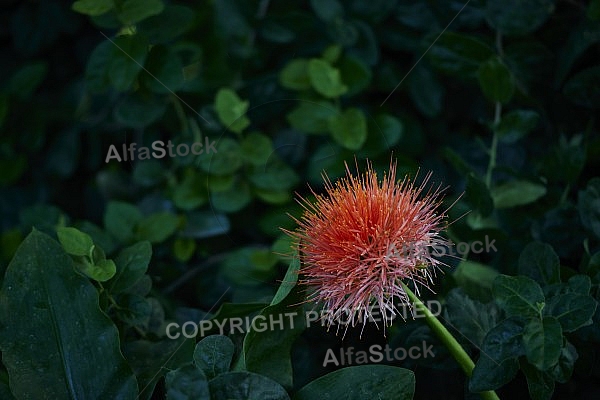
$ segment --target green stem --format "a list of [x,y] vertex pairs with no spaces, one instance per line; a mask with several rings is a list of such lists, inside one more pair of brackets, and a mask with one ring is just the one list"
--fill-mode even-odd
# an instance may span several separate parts
[[488,166],[486,174],[485,182],[488,188],[491,189],[492,177],[493,170],[496,166],[496,159],[498,142],[498,138],[495,132],[495,128],[499,123],[501,118],[502,106],[500,102],[496,102],[495,106],[494,125],[494,129],[490,151],[490,157]]
[[[431,329],[437,336],[439,338],[462,369],[467,377],[471,377],[475,364],[460,344],[414,293],[404,284],[402,284],[405,291],[417,310],[425,315],[425,321]],[[479,392],[483,400],[499,400],[499,398],[495,392],[496,391],[487,391],[483,392]]]

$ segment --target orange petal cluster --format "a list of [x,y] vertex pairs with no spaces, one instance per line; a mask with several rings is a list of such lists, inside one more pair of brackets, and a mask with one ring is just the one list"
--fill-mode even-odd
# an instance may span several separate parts
[[367,172],[354,177],[346,164],[347,175],[334,184],[324,175],[326,195],[320,195],[311,190],[317,201],[313,203],[300,196],[299,202],[305,208],[301,220],[295,219],[300,228],[293,232],[285,231],[296,240],[301,259],[300,282],[311,287],[309,299],[321,303],[328,316],[329,325],[344,318],[354,326],[357,321],[366,322],[376,306],[386,327],[399,313],[395,303],[408,304],[408,298],[400,283],[410,281],[415,283],[417,293],[419,285],[427,287],[436,271],[443,263],[432,255],[432,250],[449,244],[440,234],[446,218],[445,212],[438,213],[440,202],[440,188],[424,192],[432,173],[427,174],[422,184],[417,186],[406,176],[399,184],[396,180],[396,166],[393,162],[380,183],[371,163],[367,162]]

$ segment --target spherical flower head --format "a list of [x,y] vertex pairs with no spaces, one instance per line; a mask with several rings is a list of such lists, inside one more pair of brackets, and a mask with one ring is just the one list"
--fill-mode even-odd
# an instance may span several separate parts
[[397,184],[395,163],[391,163],[389,171],[380,182],[371,164],[367,161],[367,172],[354,177],[346,164],[347,175],[334,185],[324,174],[326,195],[320,195],[311,190],[316,199],[313,204],[300,196],[299,202],[305,208],[301,220],[295,219],[300,228],[294,232],[286,231],[297,243],[301,264],[300,273],[303,278],[300,283],[310,286],[309,299],[322,304],[330,326],[344,317],[346,326],[350,321],[353,327],[357,321],[366,321],[374,307],[378,308],[386,327],[399,313],[394,303],[409,304],[408,297],[402,286],[403,282],[413,281],[418,294],[419,285],[427,287],[436,271],[444,263],[432,256],[432,252],[449,243],[439,235],[445,223],[445,212],[439,212],[440,198],[440,188],[424,192],[431,174],[427,174],[422,184],[417,186],[407,177]]

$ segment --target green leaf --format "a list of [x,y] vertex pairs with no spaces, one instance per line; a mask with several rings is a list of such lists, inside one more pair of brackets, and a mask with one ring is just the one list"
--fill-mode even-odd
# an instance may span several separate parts
[[348,89],[346,85],[344,85],[341,79],[340,71],[336,68],[332,66],[326,61],[319,59],[311,59],[308,63],[308,73],[311,85],[320,94],[328,98],[336,98],[346,93]]
[[512,380],[517,374],[519,370],[519,364],[517,358],[509,358],[499,363],[493,360],[484,353],[482,351],[478,360],[473,370],[472,375],[469,380],[469,391],[473,393],[497,389],[503,386]]
[[203,399],[210,399],[209,383],[206,377],[201,370],[190,364],[186,364],[173,371],[168,372],[165,377],[165,382],[167,393],[167,400],[180,400]]
[[195,16],[195,11],[188,7],[180,5],[167,5],[159,15],[151,16],[137,25],[138,30],[144,33],[152,43],[165,43],[182,35],[193,27]]
[[98,292],[88,280],[75,272],[72,261],[57,242],[44,233],[34,230],[25,239],[7,269],[0,296],[0,346],[3,358],[2,362],[9,372],[11,392],[19,394],[20,398],[40,399],[45,398],[66,399],[89,398],[119,398],[134,399],[138,393],[136,379],[120,352],[118,331],[111,321],[99,308]]
[[297,173],[289,166],[278,159],[274,159],[263,167],[256,168],[254,172],[249,177],[252,184],[259,188],[269,190],[287,190],[297,185],[300,179]]
[[596,177],[589,181],[585,190],[579,191],[578,196],[578,208],[581,221],[584,227],[593,232],[596,238],[600,238],[600,178]]
[[164,10],[164,3],[160,0],[125,0],[119,8],[118,7],[117,16],[121,22],[126,25],[131,25],[139,22],[151,16],[159,14]]
[[149,400],[152,396],[156,383],[164,376],[167,371],[176,369],[191,362],[195,343],[194,339],[187,339],[182,335],[175,339],[167,339],[157,342],[152,342],[145,340],[129,341],[125,343],[123,351],[128,361],[134,370],[140,387],[140,399],[145,400]]
[[465,290],[468,295],[474,298],[481,299],[484,301],[488,301],[492,300],[491,293],[494,281],[499,274],[495,269],[486,265],[472,261],[466,260],[465,261],[461,261],[452,274],[458,285]]
[[485,17],[489,25],[495,30],[504,35],[513,36],[522,36],[538,29],[548,18],[554,10],[554,6],[555,0],[537,0],[524,2],[519,0],[491,0],[486,2],[485,13]]
[[70,227],[59,227],[57,230],[57,234],[59,241],[67,253],[76,256],[89,256],[94,245],[91,237],[87,234],[78,230],[78,229]]
[[455,288],[449,292],[446,298],[446,306],[445,310],[447,318],[450,320],[453,326],[460,330],[460,333],[470,340],[469,341],[477,346],[481,346],[485,337],[492,328],[498,323],[499,315],[499,310],[495,303],[491,302],[484,304],[467,296],[461,288]]
[[189,261],[194,254],[196,249],[196,241],[190,238],[183,238],[179,237],[174,241],[173,246],[173,252],[176,259],[181,262],[185,262]]
[[409,76],[408,82],[408,86],[411,98],[421,113],[428,117],[432,118],[438,115],[442,109],[442,103],[444,95],[444,87],[439,81],[436,76],[430,68],[426,67],[422,64],[418,64]]
[[233,186],[229,189],[224,191],[212,191],[210,194],[211,206],[216,210],[228,213],[233,213],[241,210],[247,206],[252,201],[252,197],[249,185],[245,182]]
[[494,362],[500,363],[508,359],[515,359],[526,353],[523,345],[524,321],[518,317],[510,317],[502,321],[488,332],[482,344],[482,353],[491,358]]
[[356,150],[360,149],[367,139],[367,124],[366,119],[362,111],[356,108],[349,108],[342,113],[332,116],[329,120],[328,126],[333,138],[344,147],[351,150]]
[[543,314],[555,317],[559,321],[564,332],[572,332],[584,326],[591,325],[593,316],[597,307],[597,302],[592,296],[573,293],[563,293],[549,299]]
[[478,78],[479,84],[486,98],[493,102],[507,103],[513,96],[515,89],[515,80],[512,74],[506,65],[497,57],[493,57],[481,64],[478,70]]
[[166,108],[166,103],[157,97],[151,96],[142,96],[139,94],[133,94],[124,97],[118,102],[114,110],[114,118],[124,126],[136,129],[140,129],[145,127],[160,119],[165,112]]
[[361,92],[367,88],[371,82],[372,76],[372,72],[369,66],[354,56],[349,55],[343,57],[340,61],[338,65],[340,72],[342,81],[348,86],[347,97]]
[[340,399],[353,400],[375,399],[382,400],[409,400],[413,398],[415,387],[415,376],[411,370],[387,365],[362,365],[343,368],[325,375],[309,383],[297,392],[292,400],[312,400],[316,399],[327,400],[336,400]]
[[115,259],[115,263],[117,267],[117,272],[113,278],[106,286],[111,294],[119,293],[126,292],[137,284],[145,276],[152,254],[152,248],[149,242],[142,241],[121,250]]
[[230,175],[239,169],[243,164],[243,160],[239,143],[233,139],[225,137],[225,138],[220,139],[216,146],[217,152],[210,157],[204,157],[200,158],[198,163],[201,169],[209,174],[220,175]]
[[292,60],[286,64],[279,74],[279,83],[285,88],[295,90],[308,90],[311,86],[310,79],[308,73],[308,60],[300,58]]
[[25,99],[31,96],[43,81],[46,76],[48,68],[46,62],[33,62],[21,67],[10,79],[8,85],[8,89],[20,99]]
[[185,171],[183,180],[174,187],[173,198],[174,204],[179,208],[185,210],[193,210],[206,203],[208,199],[206,191],[206,179],[205,179],[193,169],[189,169]]
[[250,120],[245,115],[246,112],[249,106],[249,102],[241,100],[234,91],[228,88],[221,88],[218,92],[215,98],[215,108],[219,119],[226,129],[239,134],[250,124]]
[[527,181],[521,180],[513,180],[493,188],[491,192],[492,197],[494,200],[494,204],[497,209],[508,208],[529,204],[534,202],[546,194],[546,187],[542,185]]
[[115,275],[116,271],[116,266],[112,260],[103,259],[96,262],[91,262],[85,261],[76,264],[78,268],[82,273],[91,278],[95,280],[100,282],[104,282],[110,279]]
[[600,66],[594,66],[581,71],[568,80],[564,85],[563,92],[567,99],[578,105],[590,108],[596,108],[600,107]]
[[127,203],[116,201],[112,201],[108,203],[104,216],[104,225],[108,232],[117,238],[120,242],[125,242],[133,236],[135,226],[143,217],[140,211],[134,206]]
[[158,94],[170,94],[179,90],[183,87],[185,83],[182,71],[183,67],[182,62],[178,54],[169,47],[165,45],[154,45],[150,51],[144,68],[150,73],[143,73],[140,79],[149,89]]
[[98,16],[103,14],[111,10],[115,7],[113,0],[77,0],[71,6],[72,10],[86,15],[93,16]]
[[319,101],[315,102],[311,101],[301,101],[299,105],[285,117],[292,127],[302,132],[312,134],[323,133],[328,130],[328,122],[330,118],[338,113],[337,109],[330,103],[323,101]]
[[520,275],[528,276],[536,281],[541,285],[546,285],[560,282],[560,262],[558,256],[550,245],[539,242],[531,242],[524,248],[519,257],[518,268]]
[[119,36],[113,40],[113,47],[108,68],[108,73],[110,81],[113,87],[119,91],[127,91],[132,85],[134,81],[142,69],[148,53],[148,43],[144,36],[138,35],[130,35],[128,36]]
[[138,223],[135,230],[136,236],[138,240],[146,240],[152,243],[159,243],[164,241],[176,231],[179,224],[179,217],[169,212],[159,212],[144,218]]
[[251,164],[259,166],[264,166],[272,155],[274,151],[272,142],[270,138],[262,133],[252,132],[242,139],[240,145],[241,154],[245,161]]
[[311,0],[310,3],[313,10],[318,17],[322,20],[326,22],[330,22],[338,18],[343,17],[344,13],[344,9],[341,3],[337,0]]
[[219,213],[212,211],[204,211],[191,213],[187,217],[186,225],[180,233],[181,237],[186,237],[200,239],[219,235],[227,233],[230,228],[230,224],[229,220],[225,214]]
[[528,361],[532,363],[537,368],[543,371],[555,365],[558,361],[561,351],[562,343],[563,339],[561,326],[559,322],[556,318],[547,316],[542,319],[532,319],[525,327],[523,334],[523,343]]
[[540,311],[544,305],[544,295],[540,286],[534,281],[528,277],[520,276],[513,277],[505,275],[500,275],[494,280],[493,293],[497,304],[506,312],[508,316],[539,317]]
[[540,118],[539,114],[537,112],[528,110],[514,110],[504,115],[498,125],[493,129],[498,136],[499,140],[505,143],[513,143],[529,134],[537,125]]
[[487,60],[495,54],[494,50],[484,42],[472,36],[451,32],[445,32],[435,43],[427,54],[435,67],[446,73],[460,76],[461,77],[474,77],[482,63]]
[[525,361],[521,361],[520,366],[526,378],[530,397],[534,400],[550,400],[554,391],[555,383],[553,378],[549,373],[539,370]]
[[289,396],[283,387],[276,382],[264,376],[248,372],[227,372],[219,375],[209,382],[211,400],[251,399],[272,400],[289,400]]
[[235,351],[234,344],[227,336],[221,335],[212,335],[206,337],[196,344],[193,357],[196,368],[202,370],[205,376],[210,380],[221,374],[229,371]]
[[572,375],[575,363],[578,358],[578,354],[576,348],[569,342],[565,340],[565,345],[562,347],[558,363],[552,369],[550,373],[553,378],[560,383],[567,383]]
[[486,184],[479,178],[472,173],[467,176],[466,194],[466,198],[483,217],[490,215],[494,208],[494,203]]

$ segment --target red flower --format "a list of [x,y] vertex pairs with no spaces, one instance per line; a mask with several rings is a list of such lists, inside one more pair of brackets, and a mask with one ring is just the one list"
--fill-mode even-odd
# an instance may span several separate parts
[[313,288],[308,298],[324,305],[324,310],[329,316],[329,326],[334,321],[339,322],[345,313],[347,321],[355,325],[356,320],[365,322],[371,314],[372,306],[377,306],[386,327],[399,314],[393,300],[398,300],[403,304],[408,304],[408,298],[400,283],[409,280],[426,287],[442,262],[431,255],[431,250],[449,244],[440,234],[446,215],[437,211],[440,204],[440,188],[424,193],[424,188],[432,173],[427,174],[422,184],[417,187],[406,176],[400,183],[396,183],[396,164],[391,162],[389,173],[384,176],[380,184],[371,164],[367,161],[367,171],[358,177],[352,176],[346,164],[347,176],[333,185],[328,177],[324,174],[326,197],[310,191],[317,197],[314,204],[301,197],[299,203],[304,207],[304,213],[300,220],[295,219],[299,226],[296,232],[285,231],[297,241],[302,266],[299,273],[304,277],[300,282]]

